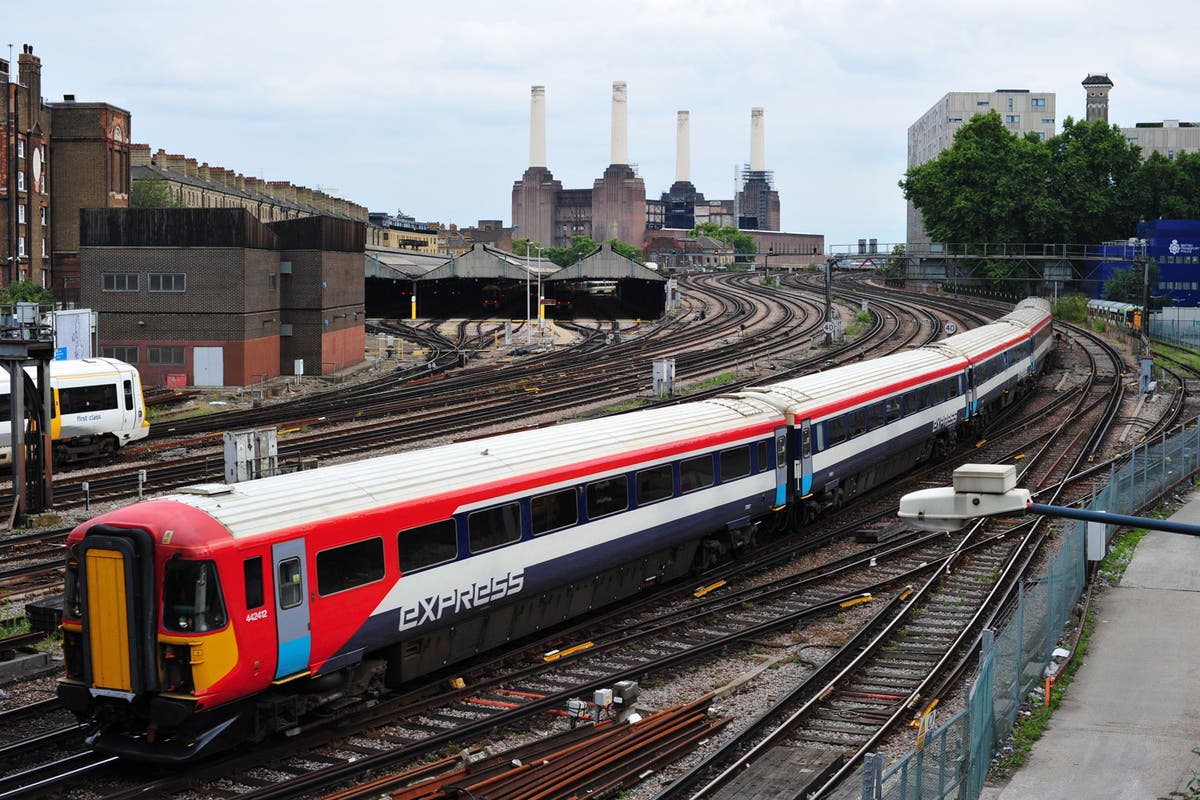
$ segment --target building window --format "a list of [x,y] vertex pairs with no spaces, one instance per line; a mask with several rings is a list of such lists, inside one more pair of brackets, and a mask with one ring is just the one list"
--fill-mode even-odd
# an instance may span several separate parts
[[41,254],[43,258],[47,258],[47,240],[44,238],[42,238],[41,243]]
[[1014,109],[1014,99],[1011,97],[1007,99],[1007,107],[1009,112],[1012,112]]
[[132,365],[138,364],[138,346],[101,346],[101,357],[116,359]]
[[102,273],[102,291],[113,292],[137,292],[139,289],[139,275],[135,273]]
[[1039,140],[1045,140],[1046,136],[1045,132],[1039,131],[1037,133]]
[[269,272],[267,281],[269,289],[274,290],[276,287],[276,273],[272,272]]
[[22,236],[18,238],[18,257],[23,257],[26,255],[25,244],[25,238]]
[[185,364],[183,346],[150,346],[148,349],[148,363],[152,366],[181,366]]
[[18,139],[17,142],[17,158],[25,158],[25,144],[24,140]]
[[1167,153],[1167,157],[1169,161],[1175,161],[1175,151],[1172,149],[1168,149]]
[[17,188],[20,192],[25,190],[25,176],[23,171],[19,171],[16,173],[17,181]]
[[183,273],[151,273],[148,277],[148,290],[151,292],[182,292],[186,290],[186,275]]
[[18,214],[18,224],[26,224],[26,206],[22,204],[17,206]]
[[47,223],[47,209],[44,205],[40,209],[40,220],[42,225],[45,226]]
[[986,100],[978,100],[977,103],[977,107],[990,107],[990,101]]
[[1042,118],[1041,120],[1042,124],[1051,125],[1055,124],[1055,118]]
[[1005,120],[1006,123],[1020,123],[1020,115],[1014,114],[1006,115]]
[[1043,108],[1046,106],[1046,102],[1045,98],[1036,97],[1031,99],[1031,106],[1035,108]]
[[948,120],[949,123],[960,123],[963,121],[961,117],[950,117]]

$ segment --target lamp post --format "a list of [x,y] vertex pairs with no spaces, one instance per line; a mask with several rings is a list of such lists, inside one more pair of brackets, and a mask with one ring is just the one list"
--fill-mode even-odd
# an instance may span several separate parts
[[527,337],[527,344],[532,345],[532,339],[531,309],[530,290],[530,243],[527,239],[526,246],[525,262],[526,264],[526,285],[527,315],[526,319]]
[[543,318],[544,310],[541,283],[541,263],[543,247],[538,245],[537,264],[538,268],[537,283],[538,311],[538,330],[539,338],[543,333]]

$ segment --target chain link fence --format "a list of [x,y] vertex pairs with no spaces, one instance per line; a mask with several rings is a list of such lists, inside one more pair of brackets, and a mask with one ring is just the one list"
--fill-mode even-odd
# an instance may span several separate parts
[[[1060,635],[1084,590],[1088,563],[1086,557],[1088,522],[1065,520],[1057,551],[1049,561],[1043,578],[1022,585],[1016,611],[1003,628],[983,635],[979,668],[966,692],[965,708],[924,737],[923,746],[885,767],[880,755],[867,755],[861,775],[861,800],[975,800],[980,796],[993,755],[1007,738],[1025,700],[1040,685]],[[1200,417],[1182,426],[1174,436],[1162,435],[1133,449],[1120,465],[1112,468],[1107,485],[1087,504],[1090,509],[1120,514],[1133,514],[1153,504],[1200,471]]]

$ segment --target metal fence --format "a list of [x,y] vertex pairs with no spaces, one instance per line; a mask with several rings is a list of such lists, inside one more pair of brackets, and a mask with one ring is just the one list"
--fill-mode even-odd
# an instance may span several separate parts
[[[1008,736],[1023,703],[1041,680],[1059,637],[1084,589],[1087,565],[1086,556],[1087,522],[1067,521],[1062,530],[1058,551],[1050,560],[1044,577],[1021,586],[1016,612],[1001,630],[983,634],[979,669],[967,690],[965,707],[925,737],[923,747],[880,770],[877,756],[868,756],[862,775],[862,800],[974,800],[980,796],[993,755]],[[1174,436],[1163,435],[1132,450],[1119,468],[1114,468],[1104,489],[1096,494],[1088,508],[1129,515],[1151,505],[1200,471],[1200,417],[1186,424]]]

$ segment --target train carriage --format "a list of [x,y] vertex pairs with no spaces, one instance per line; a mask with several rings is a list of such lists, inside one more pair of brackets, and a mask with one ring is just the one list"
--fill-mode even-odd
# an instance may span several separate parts
[[[54,462],[58,464],[113,454],[121,447],[147,437],[149,428],[139,373],[134,366],[112,358],[91,358],[78,360],[51,361],[49,367],[51,388],[51,434]],[[7,431],[10,424],[9,373],[0,369],[0,426]],[[11,448],[7,440],[0,448],[0,464],[11,463]],[[25,368],[32,380],[36,380],[33,368]]]
[[1035,376],[1053,343],[1049,304],[1030,300],[996,322],[925,347],[716,398],[474,440],[227,486],[205,485],[103,514],[70,534],[63,625],[65,672],[58,694],[68,708],[98,725],[89,742],[99,750],[155,761],[183,761],[295,727],[311,711],[352,695],[409,680],[636,592],[649,583],[674,579],[754,542],[760,526],[800,520],[888,479],[955,440]]
[[[106,720],[95,746],[160,761],[191,758],[208,746],[262,736],[294,719],[349,683],[361,690],[382,678],[402,681],[633,593],[647,584],[687,574],[700,547],[742,546],[753,539],[755,521],[784,505],[787,481],[784,422],[775,408],[754,398],[729,398],[690,404],[686,414],[670,408],[483,439],[242,484],[205,486],[101,516],[74,532],[64,630],[69,658],[60,694],[71,709]],[[159,732],[155,743],[130,734],[151,727]],[[134,635],[121,636],[119,618],[138,624]],[[261,701],[231,709],[223,705],[258,695]],[[714,535],[709,545],[695,535],[698,529]]]

